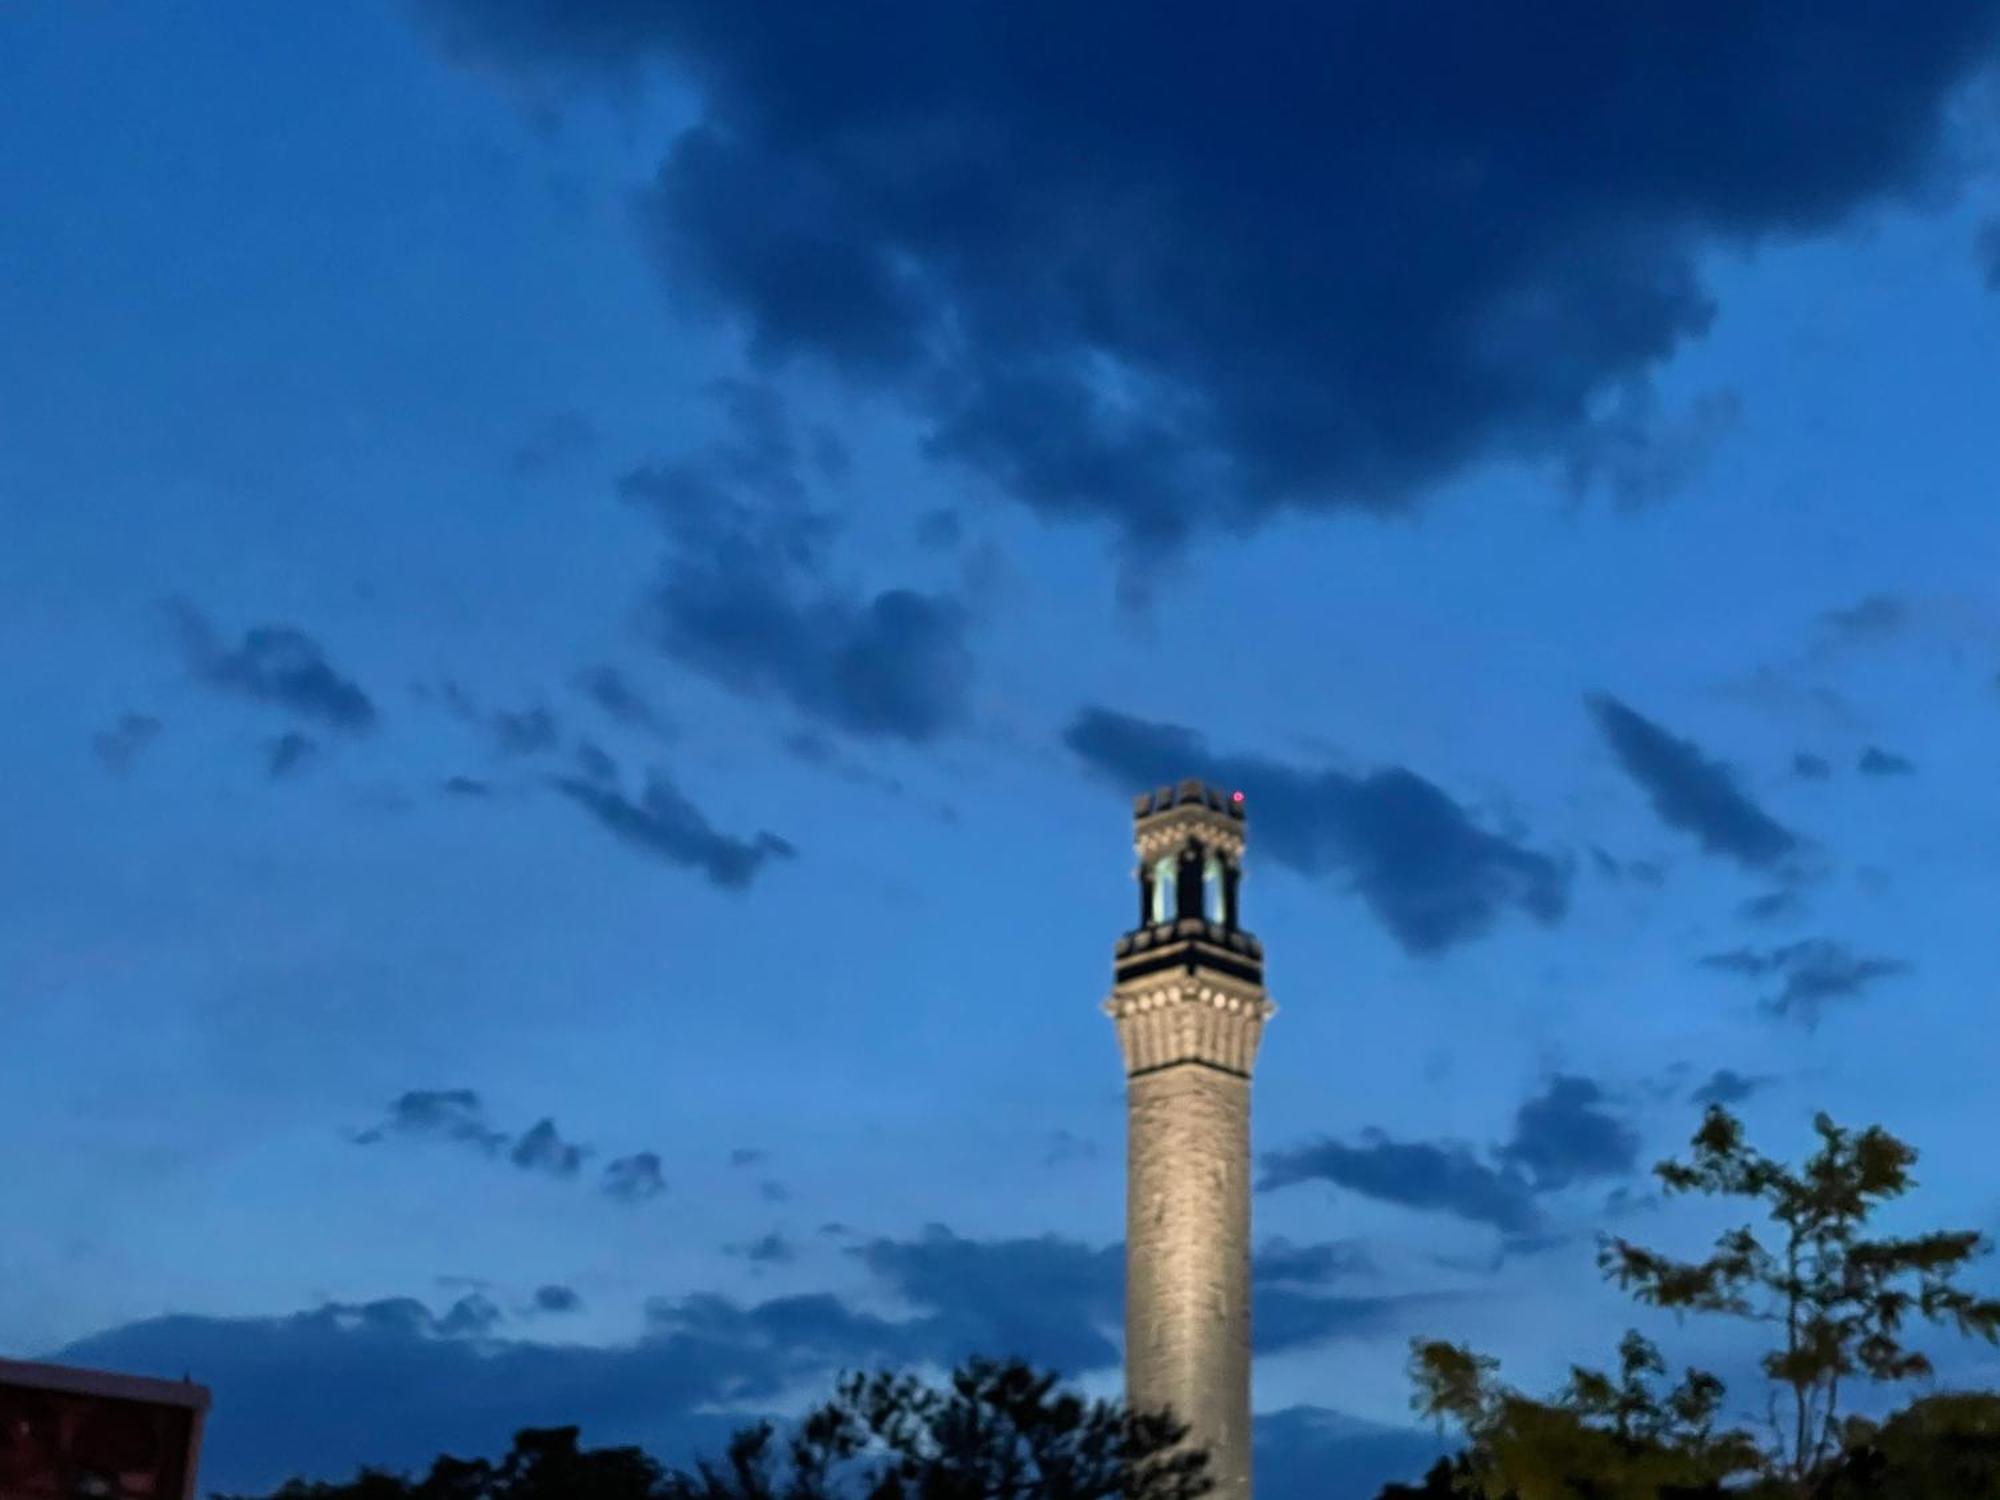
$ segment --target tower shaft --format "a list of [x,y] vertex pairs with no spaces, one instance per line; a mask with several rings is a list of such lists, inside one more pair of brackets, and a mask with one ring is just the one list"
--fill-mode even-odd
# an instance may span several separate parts
[[1169,1409],[1190,1428],[1190,1439],[1208,1448],[1217,1500],[1246,1500],[1250,1473],[1250,1312],[1249,1079],[1186,1063],[1133,1077],[1128,1084],[1126,1399],[1132,1410]]
[[1116,1022],[1127,1078],[1126,1397],[1134,1411],[1168,1410],[1189,1428],[1188,1441],[1208,1450],[1216,1500],[1249,1500],[1251,1472],[1251,1201],[1250,1082],[1263,1025],[1275,1009],[1262,988],[1262,946],[1239,926],[1238,905],[1245,830],[1241,802],[1194,781],[1139,798],[1134,812],[1142,920],[1117,944],[1114,989],[1104,1008]]

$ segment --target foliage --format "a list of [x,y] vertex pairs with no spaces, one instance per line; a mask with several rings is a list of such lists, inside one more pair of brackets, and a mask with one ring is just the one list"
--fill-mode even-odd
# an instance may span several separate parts
[[1953,1279],[1987,1244],[1976,1231],[1942,1231],[1906,1238],[1864,1236],[1871,1213],[1910,1190],[1915,1151],[1877,1126],[1853,1133],[1817,1116],[1818,1151],[1795,1171],[1748,1147],[1740,1123],[1722,1107],[1710,1107],[1692,1141],[1690,1158],[1654,1168],[1667,1191],[1746,1199],[1762,1207],[1776,1230],[1761,1240],[1755,1225],[1729,1230],[1706,1260],[1682,1263],[1614,1237],[1601,1241],[1599,1268],[1644,1303],[1678,1312],[1714,1312],[1767,1325],[1778,1340],[1760,1362],[1769,1379],[1770,1438],[1761,1445],[1742,1429],[1715,1430],[1724,1388],[1716,1377],[1693,1369],[1670,1391],[1655,1388],[1666,1367],[1652,1344],[1633,1331],[1621,1342],[1616,1375],[1578,1368],[1554,1401],[1536,1401],[1498,1383],[1496,1362],[1446,1342],[1417,1340],[1413,1346],[1414,1405],[1423,1415],[1462,1426],[1470,1446],[1449,1474],[1432,1471],[1424,1495],[1447,1480],[1460,1495],[1514,1496],[1516,1500],[1654,1500],[1667,1495],[1787,1495],[1823,1500],[1874,1495],[2000,1496],[2000,1398],[1977,1396],[1922,1400],[1880,1427],[1839,1413],[1844,1382],[1897,1382],[1931,1374],[1928,1358],[1903,1342],[1905,1326],[1915,1318],[1995,1341],[2000,1335],[2000,1302],[1962,1290]]
[[1377,1500],[1487,1500],[1470,1473],[1468,1460],[1462,1455],[1456,1458],[1440,1458],[1417,1485],[1390,1482],[1378,1493]]
[[1838,1417],[1843,1382],[1861,1378],[1888,1383],[1931,1374],[1930,1361],[1902,1341],[1903,1328],[1912,1316],[1993,1341],[2000,1333],[2000,1300],[1983,1299],[1952,1284],[1956,1274],[1987,1246],[1977,1231],[1941,1231],[1909,1238],[1867,1238],[1861,1233],[1872,1211],[1909,1191],[1916,1151],[1878,1127],[1851,1133],[1821,1114],[1814,1122],[1821,1148],[1796,1172],[1747,1146],[1741,1124],[1720,1106],[1710,1107],[1693,1139],[1690,1160],[1663,1162],[1654,1170],[1669,1194],[1697,1192],[1760,1204],[1776,1228],[1767,1245],[1750,1225],[1728,1231],[1705,1261],[1679,1262],[1615,1238],[1603,1241],[1600,1268],[1645,1303],[1677,1311],[1714,1312],[1766,1324],[1782,1339],[1760,1362],[1773,1383],[1768,1469],[1797,1495],[1808,1496],[1854,1433]]
[[290,1480],[270,1500],[656,1500],[663,1492],[665,1471],[634,1446],[581,1451],[577,1426],[518,1430],[511,1450],[499,1463],[442,1456],[435,1460],[426,1476],[417,1480],[378,1469],[364,1468],[354,1480],[342,1484]]
[[906,1376],[849,1376],[831,1402],[808,1416],[778,1462],[769,1426],[749,1429],[733,1443],[726,1470],[702,1464],[694,1476],[677,1476],[668,1484],[670,1500],[806,1500],[831,1493],[829,1479],[841,1476],[840,1492],[875,1500],[1011,1500],[1032,1495],[1041,1500],[1196,1500],[1210,1489],[1206,1453],[1178,1446],[1187,1430],[1164,1414],[1128,1415],[1111,1402],[1090,1402],[1054,1389],[1055,1377],[1016,1363],[973,1361],[953,1374],[942,1392]]
[[1825,1500],[1861,1500],[1892,1495],[1897,1500],[1992,1500],[2000,1495],[2000,1397],[1990,1393],[1952,1393],[1921,1398],[1879,1426],[1864,1423],[1852,1432],[1850,1444],[1820,1491]]
[[1666,1371],[1656,1347],[1633,1331],[1621,1341],[1617,1375],[1573,1366],[1570,1382],[1554,1402],[1537,1401],[1498,1383],[1497,1362],[1443,1341],[1414,1341],[1411,1373],[1418,1389],[1412,1405],[1424,1417],[1456,1421],[1472,1441],[1450,1479],[1456,1493],[1532,1500],[1660,1500],[1660,1496],[1717,1494],[1723,1481],[1755,1471],[1758,1455],[1746,1434],[1713,1427],[1723,1387],[1714,1376],[1690,1368],[1679,1384],[1661,1393],[1652,1380]]
[[783,1440],[770,1422],[739,1431],[720,1462],[699,1462],[691,1472],[667,1472],[634,1447],[579,1451],[576,1427],[522,1431],[501,1463],[441,1457],[421,1481],[368,1469],[344,1486],[290,1482],[270,1500],[835,1500],[1152,1500],[1197,1500],[1211,1488],[1206,1453],[1184,1443],[1188,1430],[1165,1413],[1128,1413],[1116,1403],[1086,1400],[1056,1388],[1056,1378],[1017,1362],[969,1361],[939,1390],[908,1376],[856,1374],[843,1378],[831,1400],[807,1414]]

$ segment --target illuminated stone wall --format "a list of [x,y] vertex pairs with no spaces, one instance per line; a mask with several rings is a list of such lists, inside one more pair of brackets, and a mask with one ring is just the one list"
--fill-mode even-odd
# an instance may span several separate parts
[[1249,1489],[1250,1453],[1250,1228],[1249,1079],[1191,1063],[1131,1078],[1128,1105],[1128,1221],[1126,1343],[1127,1401],[1137,1409],[1168,1407],[1193,1428],[1192,1438],[1209,1446],[1217,1500],[1245,1500]]

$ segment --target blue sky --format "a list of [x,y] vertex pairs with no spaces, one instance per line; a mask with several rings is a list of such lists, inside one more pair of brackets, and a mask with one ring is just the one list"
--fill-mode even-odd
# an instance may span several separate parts
[[[1402,1434],[1411,1335],[1472,1339],[1531,1387],[1608,1353],[1627,1311],[1587,1285],[1600,1229],[1692,1250],[1722,1222],[1695,1204],[1650,1205],[1644,1167],[1684,1142],[1715,1079],[1773,1152],[1803,1152],[1813,1111],[1886,1124],[1924,1150],[1910,1221],[1992,1227],[1989,980],[1999,736],[1999,244],[1991,6],[1881,7],[1538,7],[1534,23],[1471,6],[1254,7],[1226,25],[1194,7],[781,6],[759,14],[670,3],[73,6],[29,0],[0,25],[0,714],[0,1118],[17,1146],[0,1240],[0,1351],[201,1377],[218,1392],[207,1479],[229,1487],[502,1446],[515,1425],[564,1421],[680,1459],[753,1413],[796,1409],[841,1367],[1016,1350],[1115,1391],[1122,1128],[1116,1046],[1098,1006],[1131,904],[1127,795],[1166,775],[1207,774],[1247,790],[1253,853],[1245,903],[1279,1004],[1257,1079],[1260,1457],[1269,1488],[1363,1493],[1422,1450]],[[1742,1368],[1739,1342],[1667,1324],[1668,1356]]]

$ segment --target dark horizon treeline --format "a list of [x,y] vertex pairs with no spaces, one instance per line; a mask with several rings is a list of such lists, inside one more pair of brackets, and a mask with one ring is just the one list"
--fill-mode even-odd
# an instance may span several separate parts
[[[1614,1236],[1600,1238],[1599,1268],[1645,1306],[1757,1321],[1773,1338],[1761,1361],[1768,1431],[1720,1425],[1726,1389],[1716,1376],[1691,1367],[1670,1387],[1660,1350],[1634,1330],[1623,1337],[1614,1370],[1575,1366],[1561,1391],[1540,1400],[1500,1383],[1496,1361],[1440,1339],[1412,1341],[1413,1409],[1461,1435],[1462,1447],[1419,1479],[1385,1484],[1380,1500],[2000,1500],[2000,1392],[1970,1391],[1922,1395],[1879,1423],[1844,1412],[1841,1402],[1857,1383],[1890,1384],[1930,1377],[1931,1361],[1903,1341],[1914,1320],[2000,1342],[2000,1302],[1959,1287],[1957,1275],[1991,1247],[1978,1231],[1943,1230],[1905,1237],[1868,1237],[1870,1214],[1910,1190],[1915,1151],[1877,1126],[1854,1132],[1817,1117],[1818,1151],[1796,1170],[1754,1151],[1727,1109],[1709,1107],[1686,1157],[1654,1168],[1666,1193],[1741,1199],[1767,1221],[1727,1231],[1704,1260],[1682,1263]],[[938,1387],[895,1373],[843,1376],[832,1397],[783,1435],[768,1421],[741,1430],[721,1459],[669,1470],[635,1447],[582,1450],[576,1426],[521,1430],[498,1462],[440,1457],[420,1479],[367,1468],[345,1484],[290,1480],[269,1500],[1198,1500],[1213,1487],[1206,1460],[1169,1413],[1136,1413],[1061,1390],[1058,1376],[1016,1360],[970,1359]],[[1347,1500],[1299,1493],[1282,1500]]]

